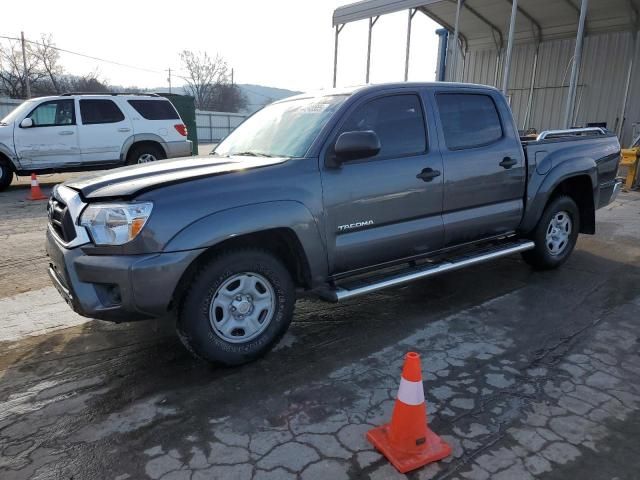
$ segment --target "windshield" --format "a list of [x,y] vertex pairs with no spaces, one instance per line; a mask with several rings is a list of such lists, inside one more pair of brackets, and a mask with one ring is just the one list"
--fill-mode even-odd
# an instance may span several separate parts
[[19,105],[0,121],[0,124],[8,124],[13,122],[18,117],[23,113],[25,113],[33,106],[34,102],[32,101],[26,101]]
[[346,99],[347,95],[326,96],[286,101],[267,106],[249,118],[227,137],[218,146],[212,153],[216,155],[226,156],[237,155],[287,157],[303,157],[326,122]]

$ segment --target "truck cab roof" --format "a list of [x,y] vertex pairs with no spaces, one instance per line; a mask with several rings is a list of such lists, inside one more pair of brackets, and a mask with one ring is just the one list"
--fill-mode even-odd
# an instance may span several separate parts
[[337,95],[351,95],[356,93],[371,92],[399,89],[410,89],[431,88],[435,87],[444,88],[470,88],[494,91],[500,92],[497,88],[490,86],[478,84],[454,82],[388,82],[390,83],[370,84],[357,85],[351,86],[325,89],[307,92],[286,98],[273,103],[282,103],[288,101],[309,98]]

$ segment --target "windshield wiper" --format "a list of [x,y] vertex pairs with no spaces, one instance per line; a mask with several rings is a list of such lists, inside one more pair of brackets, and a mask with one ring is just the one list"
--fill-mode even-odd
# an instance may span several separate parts
[[230,156],[245,156],[260,157],[271,158],[275,156],[273,155],[272,155],[260,152],[250,151],[246,151],[242,152],[235,152],[229,155]]

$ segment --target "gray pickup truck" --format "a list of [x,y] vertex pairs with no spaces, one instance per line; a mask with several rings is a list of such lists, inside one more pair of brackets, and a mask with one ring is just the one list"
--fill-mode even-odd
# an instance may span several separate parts
[[439,83],[401,83],[301,95],[277,102],[253,115],[223,141],[211,155],[128,167],[58,186],[50,199],[47,244],[52,282],[75,311],[89,317],[121,322],[176,313],[178,335],[191,352],[209,361],[240,365],[267,352],[283,335],[291,322],[297,294],[306,291],[329,301],[339,301],[518,252],[536,269],[550,269],[561,265],[572,252],[579,233],[595,233],[595,210],[611,202],[621,187],[616,175],[621,149],[615,134],[596,128],[543,132],[535,138],[520,138],[505,97],[497,89],[475,85]]

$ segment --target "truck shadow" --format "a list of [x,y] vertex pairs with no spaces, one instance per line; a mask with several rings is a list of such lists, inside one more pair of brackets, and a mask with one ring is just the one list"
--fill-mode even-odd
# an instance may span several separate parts
[[[207,439],[212,418],[236,408],[240,409],[308,383],[324,379],[330,373],[396,343],[432,323],[518,291],[517,309],[491,312],[493,323],[518,324],[518,335],[530,336],[532,344],[543,344],[551,337],[562,337],[564,325],[543,319],[531,322],[526,310],[544,300],[547,295],[564,308],[590,297],[600,312],[634,298],[640,275],[637,255],[632,264],[611,259],[615,254],[598,243],[595,253],[578,249],[564,268],[553,272],[534,272],[516,256],[335,305],[312,300],[299,300],[291,329],[273,352],[254,363],[234,368],[212,366],[191,357],[173,333],[173,319],[116,325],[97,321],[49,334],[0,345],[0,411],[5,406],[5,414],[0,416],[0,438],[17,425],[40,424],[33,436],[48,439],[47,444],[61,445],[93,423],[119,414],[135,404],[149,400],[159,409],[166,407],[164,422],[143,419],[131,430],[152,431],[164,439],[188,432]],[[43,417],[53,416],[62,421],[41,425]],[[124,432],[115,427],[103,436],[120,435]],[[277,418],[264,418],[268,422],[279,422]]]

